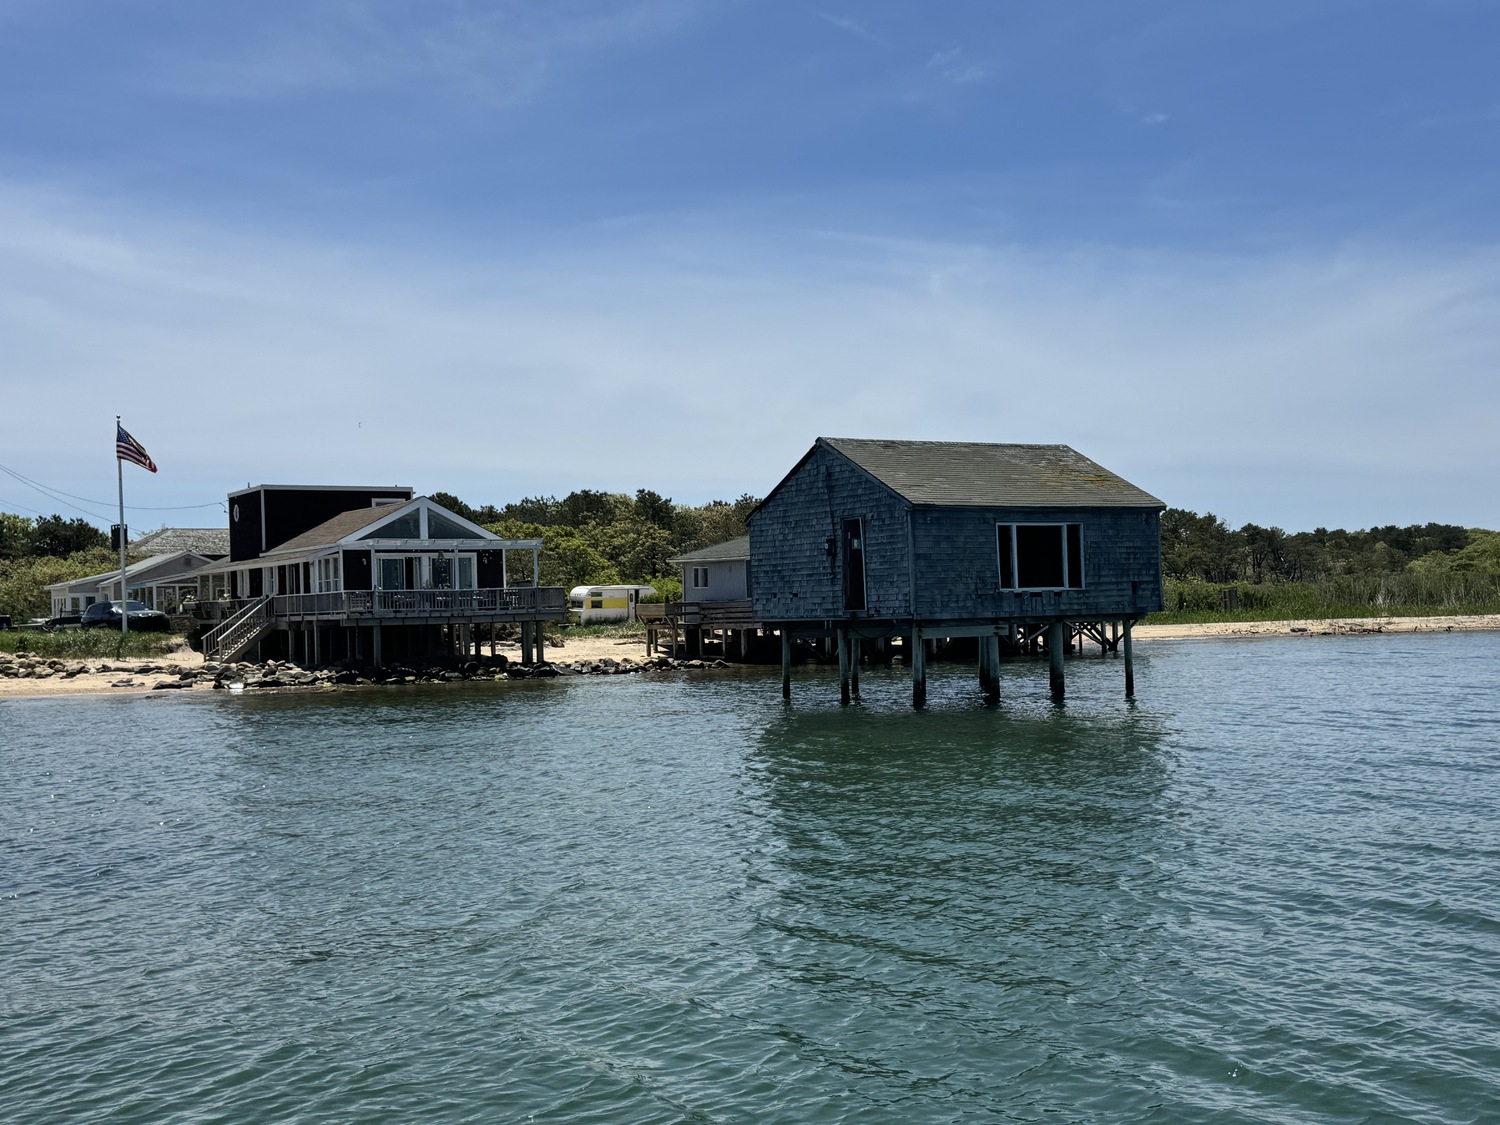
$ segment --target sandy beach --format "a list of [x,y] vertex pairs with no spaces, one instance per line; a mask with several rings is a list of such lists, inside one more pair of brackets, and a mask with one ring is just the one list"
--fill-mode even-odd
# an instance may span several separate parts
[[[160,657],[93,660],[76,660],[0,654],[0,700],[9,699],[98,694],[121,695],[213,690],[213,674],[203,670],[203,656],[185,647]],[[1500,629],[1500,615],[1464,615],[1437,617],[1373,617],[1352,619],[1249,622],[1137,626],[1133,634],[1138,643],[1160,639],[1247,638],[1282,636],[1376,635],[1421,632],[1459,632]],[[572,637],[562,647],[548,646],[548,660],[576,663],[605,661],[640,662],[645,658],[644,640],[638,638]],[[518,644],[497,645],[497,651],[513,661],[520,659]]]

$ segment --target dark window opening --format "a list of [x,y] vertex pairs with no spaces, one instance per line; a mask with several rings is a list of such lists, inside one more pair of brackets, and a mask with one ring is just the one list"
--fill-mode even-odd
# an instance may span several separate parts
[[1000,588],[1021,590],[1082,589],[1084,585],[1081,524],[998,524],[998,545]]
[[1058,525],[1017,525],[1016,530],[1016,560],[1018,581],[1022,588],[1055,588],[1064,586],[1064,538]]

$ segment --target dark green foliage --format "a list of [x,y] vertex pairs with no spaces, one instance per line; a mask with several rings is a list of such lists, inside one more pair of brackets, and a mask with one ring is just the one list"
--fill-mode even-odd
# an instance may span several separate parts
[[1329,582],[1343,577],[1397,575],[1412,561],[1434,554],[1445,555],[1461,552],[1477,533],[1461,527],[1433,523],[1404,527],[1388,526],[1353,532],[1320,528],[1310,532],[1288,533],[1279,528],[1248,524],[1235,531],[1211,513],[1201,516],[1189,511],[1168,508],[1162,515],[1163,571],[1168,579],[1220,583]]
[[0,513],[0,558],[64,557],[83,551],[110,546],[109,536],[81,518],[67,520],[57,514],[33,519],[8,513]]
[[635,515],[642,520],[670,532],[673,525],[674,509],[671,498],[664,498],[654,491],[647,489],[641,489],[636,492],[635,503]]
[[759,501],[747,494],[734,501],[714,501],[700,507],[681,506],[649,489],[639,489],[633,499],[628,495],[589,490],[574,491],[562,500],[551,497],[530,497],[496,508],[490,506],[476,511],[496,513],[495,518],[480,521],[490,530],[507,538],[539,538],[543,539],[542,578],[543,584],[571,586],[629,582],[649,583],[680,597],[680,583],[666,562],[672,556],[745,535],[745,519]]

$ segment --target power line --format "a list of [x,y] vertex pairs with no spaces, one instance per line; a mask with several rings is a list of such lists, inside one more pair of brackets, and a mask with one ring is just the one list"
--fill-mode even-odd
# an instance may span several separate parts
[[[30,478],[4,465],[0,465],[0,470],[36,491],[48,496],[59,504],[98,519],[108,519],[117,518],[117,511],[109,501],[100,501],[75,495],[59,489],[54,489]],[[125,505],[127,511],[176,511],[195,510],[214,507],[224,508],[223,500],[204,504],[173,506],[157,506]],[[107,510],[103,512],[91,510],[79,504],[94,505]]]

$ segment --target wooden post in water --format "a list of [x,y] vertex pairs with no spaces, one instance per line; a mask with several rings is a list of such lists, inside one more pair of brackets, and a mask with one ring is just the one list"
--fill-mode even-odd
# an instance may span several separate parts
[[983,684],[985,701],[989,703],[997,702],[1000,697],[1000,679],[999,675],[1000,659],[999,637],[995,633],[980,638],[981,651],[988,673],[987,682]]
[[861,641],[859,637],[852,635],[846,630],[845,637],[849,642],[850,657],[849,666],[851,691],[855,699],[860,698],[859,668],[861,657]]
[[982,695],[988,700],[991,692],[992,671],[989,660],[989,651],[986,638],[982,636],[976,639],[977,647],[978,681]]
[[840,688],[840,706],[849,706],[851,699],[849,638],[847,630],[839,629],[837,635]]
[[782,696],[785,701],[791,701],[791,677],[792,643],[789,629],[783,624],[781,631],[782,681]]
[[916,709],[926,708],[926,643],[919,626],[914,625],[911,634],[911,664],[913,692],[912,697],[912,706]]
[[1046,645],[1048,651],[1050,690],[1053,700],[1061,703],[1065,695],[1064,652],[1066,645],[1067,629],[1065,623],[1055,622],[1048,626]]
[[1131,621],[1125,621],[1123,627],[1123,638],[1125,673],[1125,695],[1127,699],[1133,699],[1134,693],[1132,626]]

